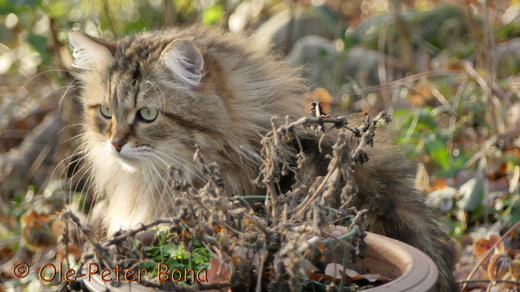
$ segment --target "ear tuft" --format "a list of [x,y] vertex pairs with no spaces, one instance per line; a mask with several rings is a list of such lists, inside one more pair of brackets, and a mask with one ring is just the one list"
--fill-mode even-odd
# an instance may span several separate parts
[[114,45],[79,32],[69,32],[68,34],[74,60],[74,67],[85,70],[94,70],[100,66],[110,63],[113,59],[112,51],[115,47]]
[[163,57],[164,63],[169,70],[178,78],[183,82],[193,87],[198,87],[204,75],[203,71],[204,65],[204,60],[201,52],[191,41],[184,40],[173,41],[166,49]]

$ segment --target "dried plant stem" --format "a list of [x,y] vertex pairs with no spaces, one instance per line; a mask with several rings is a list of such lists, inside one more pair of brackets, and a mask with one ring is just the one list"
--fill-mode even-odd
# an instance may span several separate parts
[[260,222],[256,216],[252,216],[244,212],[242,215],[260,230],[267,236],[269,236],[270,233],[265,226],[261,223]]
[[105,245],[106,246],[114,245],[119,243],[130,237],[135,237],[138,233],[146,231],[153,227],[154,227],[161,224],[173,224],[176,222],[172,219],[157,219],[152,222],[147,224],[141,224],[140,227],[126,231],[121,234],[117,234],[111,239],[106,242]]
[[[519,281],[505,280],[498,279],[493,281],[488,279],[474,279],[470,280],[460,280],[456,282],[459,284],[463,284],[465,285],[471,283],[480,283],[478,282],[487,283],[502,283],[511,284],[515,285],[520,286],[520,282]],[[463,287],[462,290],[464,289]]]
[[386,112],[382,111],[384,112],[379,113],[371,122],[368,118],[365,122],[368,126],[362,135],[361,140],[357,148],[353,152],[351,157],[355,162],[362,163],[368,161],[368,158],[364,152],[363,148],[368,145],[372,146],[373,142],[373,139],[375,135],[375,130],[378,124],[382,120],[386,121],[390,120]]
[[362,88],[357,88],[353,90],[343,91],[336,94],[339,95],[354,95],[361,96],[367,93],[373,92],[389,88],[389,89],[401,86],[405,86],[411,82],[419,80],[423,78],[430,77],[434,77],[450,75],[456,75],[461,74],[465,72],[464,70],[445,69],[441,70],[438,70],[423,72],[405,77],[394,81],[378,85]]
[[406,21],[401,15],[401,1],[397,0],[392,0],[390,6],[392,15],[395,20],[396,25],[399,32],[399,45],[401,57],[401,61],[405,64],[407,71],[413,71],[414,56],[414,52],[412,44],[411,33],[409,24]]
[[262,290],[262,278],[265,262],[268,256],[268,254],[265,248],[265,244],[264,246],[264,251],[262,251],[261,262],[259,268],[257,271],[258,275],[257,276],[257,281],[256,292],[261,292]]
[[318,187],[313,193],[310,197],[309,199],[305,200],[301,206],[296,213],[295,218],[297,218],[301,216],[310,206],[318,197],[322,189],[328,181],[331,176],[332,176],[333,172],[329,172],[322,180],[322,181]]
[[293,132],[297,126],[313,126],[317,125],[322,126],[326,123],[334,124],[335,127],[340,128],[345,128],[353,132],[356,137],[360,137],[359,129],[352,127],[348,125],[348,121],[346,117],[331,118],[329,117],[318,117],[316,118],[302,118],[284,127],[279,130],[281,135],[283,131],[288,132]]
[[61,218],[68,220],[74,223],[79,230],[85,235],[88,241],[94,249],[94,252],[96,256],[100,261],[104,261],[109,268],[113,268],[115,266],[109,255],[108,250],[96,241],[90,229],[83,226],[80,221],[78,217],[68,210],[67,212],[62,213]]
[[468,275],[465,281],[466,281],[463,285],[461,290],[465,289],[467,285],[467,281],[471,280],[471,279],[478,269],[482,264],[492,253],[497,246],[508,236],[516,229],[520,226],[520,221],[519,221],[510,228],[507,232],[502,235],[500,239],[493,244],[488,250],[487,252],[479,261]]

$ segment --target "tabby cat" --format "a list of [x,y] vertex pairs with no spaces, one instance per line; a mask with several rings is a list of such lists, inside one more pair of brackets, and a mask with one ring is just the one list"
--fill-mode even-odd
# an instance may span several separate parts
[[[110,233],[171,214],[171,198],[165,193],[167,167],[172,164],[182,169],[189,183],[197,185],[201,180],[191,161],[197,144],[208,160],[219,163],[229,194],[247,194],[253,191],[251,182],[257,175],[261,137],[271,129],[271,116],[301,117],[307,114],[301,98],[307,89],[298,69],[289,68],[266,49],[256,46],[253,39],[202,27],[192,27],[138,34],[113,42],[108,42],[76,32],[69,33],[77,75],[82,87],[81,101],[84,109],[82,142],[98,194],[107,194],[106,226]],[[414,172],[413,167],[399,156],[393,146],[387,142],[379,151],[369,150],[370,160],[356,171],[356,179],[361,191],[353,201],[358,207],[370,209],[374,231],[405,241],[421,249],[433,258],[440,270],[439,291],[450,291],[454,289],[450,251],[447,247],[448,238],[440,229],[431,210],[425,205],[410,182]]]

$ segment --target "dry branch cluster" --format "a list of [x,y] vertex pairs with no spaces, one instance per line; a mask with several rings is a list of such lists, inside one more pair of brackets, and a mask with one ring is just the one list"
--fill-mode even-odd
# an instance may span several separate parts
[[[349,197],[358,190],[351,174],[356,166],[369,160],[363,148],[372,145],[375,129],[379,122],[390,120],[384,111],[373,119],[366,114],[358,127],[351,126],[345,117],[331,118],[315,111],[315,117],[301,119],[291,123],[273,117],[272,130],[262,140],[262,162],[259,175],[254,183],[261,189],[265,189],[265,196],[229,196],[224,192],[225,184],[217,164],[206,160],[203,154],[198,150],[194,156],[195,161],[207,180],[206,185],[197,189],[184,180],[180,169],[170,167],[170,188],[175,192],[174,207],[177,212],[174,218],[160,219],[136,229],[120,232],[102,243],[96,243],[85,229],[92,251],[85,260],[96,257],[98,262],[110,266],[137,266],[143,259],[142,245],[133,243],[136,237],[156,225],[165,224],[189,250],[194,240],[198,240],[220,260],[222,273],[218,278],[220,287],[230,286],[234,288],[260,291],[264,289],[282,289],[299,290],[311,281],[308,276],[315,271],[325,250],[340,240],[347,242],[350,252],[347,256],[354,258],[363,254],[363,230],[361,226],[363,211],[349,207]],[[307,182],[303,180],[316,159],[310,151],[305,151],[304,140],[313,138],[321,151],[321,145],[329,143],[330,154],[322,153],[321,160],[328,163],[326,175],[315,177]],[[349,225],[350,235],[344,238],[332,239],[328,231],[331,224]],[[280,186],[286,177],[293,177],[293,184],[287,191]],[[207,289],[216,286],[198,283],[197,289]],[[359,139],[353,148],[351,139]],[[75,220],[69,212],[64,217]],[[146,281],[145,285],[155,285]]]

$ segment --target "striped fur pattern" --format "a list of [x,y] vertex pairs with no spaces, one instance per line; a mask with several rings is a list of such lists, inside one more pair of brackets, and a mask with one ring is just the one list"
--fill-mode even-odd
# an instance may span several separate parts
[[[78,33],[69,34],[79,78],[82,85],[82,103],[84,107],[82,145],[97,193],[107,199],[105,223],[110,233],[174,213],[171,197],[176,196],[166,185],[168,166],[173,165],[182,170],[188,182],[198,187],[204,181],[191,162],[195,150],[194,145],[199,145],[206,158],[219,164],[229,194],[250,194],[254,192],[251,182],[257,175],[259,165],[260,139],[271,127],[270,120],[272,116],[300,117],[305,115],[301,97],[306,90],[298,69],[290,69],[270,53],[256,46],[253,39],[204,28],[194,27],[145,33],[127,37],[115,42],[107,42]],[[410,181],[414,169],[395,154],[396,150],[385,140],[386,146],[371,149],[369,162],[356,170],[356,180],[361,191],[352,201],[359,208],[369,208],[373,230],[402,240],[418,247],[433,257],[442,272],[438,291],[451,291],[451,258],[446,247],[447,236],[443,233]],[[314,153],[316,160],[316,173],[307,175],[313,179],[325,169],[320,165],[326,161],[321,153]],[[157,117],[152,121],[145,121],[140,113],[143,108],[158,110]]]

